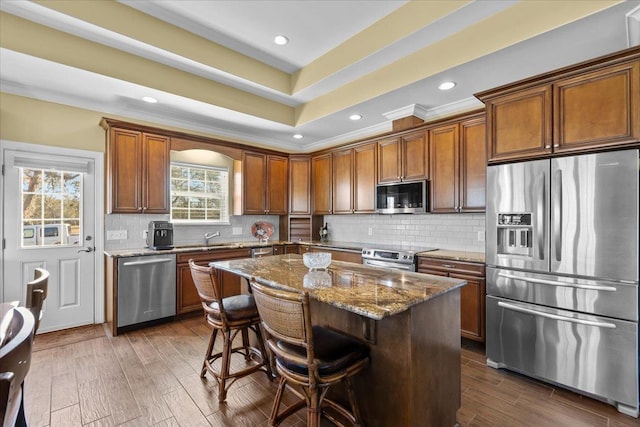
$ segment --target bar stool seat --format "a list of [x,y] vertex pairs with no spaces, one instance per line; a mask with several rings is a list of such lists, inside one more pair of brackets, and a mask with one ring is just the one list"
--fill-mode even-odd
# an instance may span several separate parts
[[[229,388],[237,379],[261,370],[265,372],[269,380],[273,378],[267,356],[260,328],[260,319],[254,299],[252,295],[239,295],[223,298],[220,285],[217,278],[217,271],[211,267],[205,267],[196,265],[193,260],[189,260],[190,270],[205,312],[205,318],[212,331],[201,372],[202,379],[208,371],[214,377],[218,384],[218,399],[220,403],[224,402]],[[234,353],[243,354],[248,367],[231,372],[231,358]],[[214,345],[219,331],[223,339],[223,348],[221,352],[214,353]],[[249,333],[250,329],[256,335],[258,348],[251,346],[249,340]],[[234,341],[239,333],[243,344],[234,347]],[[219,367],[215,365],[220,361]]]
[[[351,377],[366,367],[369,361],[369,347],[357,339],[325,327],[312,325],[309,304],[309,292],[297,293],[267,287],[251,279],[250,283],[265,333],[268,347],[275,358],[275,365],[280,378],[269,421],[271,426],[277,426],[286,418],[305,406],[307,407],[307,426],[318,427],[323,417],[341,426],[345,420],[355,426],[362,426],[359,410],[351,382]],[[329,387],[341,383],[345,386],[351,410],[337,402],[326,397]],[[279,413],[279,408],[286,386],[301,399]],[[333,413],[327,412],[328,407],[341,416],[343,420],[336,419]],[[299,393],[293,386],[298,387],[303,393]]]

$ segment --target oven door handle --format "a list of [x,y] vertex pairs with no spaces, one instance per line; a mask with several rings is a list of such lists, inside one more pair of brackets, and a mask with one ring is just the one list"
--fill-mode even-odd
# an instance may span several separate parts
[[591,320],[577,319],[538,311],[499,301],[498,304],[501,307],[515,311],[523,313],[546,318],[574,323],[583,325],[606,328],[615,329],[616,325],[612,323],[607,322],[589,321]]
[[389,268],[410,271],[414,271],[413,264],[390,263],[385,261],[379,261],[367,259],[363,261],[363,265],[369,265],[373,266]]
[[612,292],[617,291],[617,288],[613,286],[591,285],[585,284],[578,284],[568,283],[542,279],[524,277],[503,273],[499,273],[497,277],[501,277],[509,279],[521,280],[527,282],[539,284],[555,286],[562,287],[569,287],[581,289],[601,291]]

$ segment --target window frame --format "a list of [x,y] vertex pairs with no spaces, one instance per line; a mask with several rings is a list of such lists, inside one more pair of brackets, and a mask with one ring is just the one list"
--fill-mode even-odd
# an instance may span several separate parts
[[[230,179],[230,172],[227,166],[208,165],[179,161],[170,161],[170,172],[169,176],[170,182],[170,222],[181,225],[230,225],[232,194],[229,187]],[[221,186],[224,198],[222,201],[225,207],[220,209],[220,220],[201,218],[194,219],[174,218],[174,206],[173,201],[175,196],[190,197],[200,197],[193,195],[191,191],[181,192],[174,192],[174,179],[182,179],[173,177],[172,170],[173,166],[181,168],[194,169],[202,171],[213,171],[226,173],[226,182]],[[204,192],[195,194],[210,195],[215,193]],[[193,209],[189,206],[185,209],[189,212]],[[207,210],[206,203],[204,210],[206,215]],[[213,197],[203,197],[206,199],[213,199]],[[204,183],[208,183],[205,178]]]

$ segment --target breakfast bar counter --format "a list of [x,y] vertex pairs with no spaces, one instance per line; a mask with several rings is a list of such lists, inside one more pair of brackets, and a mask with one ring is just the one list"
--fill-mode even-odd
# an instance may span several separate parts
[[[354,385],[365,425],[370,426],[453,426],[456,422],[456,412],[460,405],[460,289],[466,281],[338,261],[333,261],[326,271],[310,271],[303,263],[302,256],[294,254],[276,256],[213,262],[215,268],[237,274],[248,279],[252,278],[261,284],[291,291],[308,291],[311,299],[312,323],[332,327],[367,341],[371,350],[371,362],[369,367],[354,378]],[[337,386],[332,391],[341,392]]]

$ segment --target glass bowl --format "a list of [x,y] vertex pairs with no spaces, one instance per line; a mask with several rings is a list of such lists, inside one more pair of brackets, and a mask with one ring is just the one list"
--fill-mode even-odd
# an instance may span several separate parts
[[331,261],[331,253],[325,252],[309,252],[303,254],[303,262],[305,266],[309,268],[309,270],[326,269],[330,265]]

